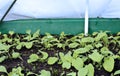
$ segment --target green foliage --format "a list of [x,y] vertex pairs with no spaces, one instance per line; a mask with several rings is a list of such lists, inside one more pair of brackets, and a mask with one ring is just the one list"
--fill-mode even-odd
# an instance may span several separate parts
[[89,64],[84,67],[80,69],[79,68],[78,75],[79,76],[94,76],[94,68],[92,64]]
[[95,50],[93,50],[93,53],[89,55],[89,58],[93,60],[94,62],[98,62],[98,63],[102,61],[100,60],[102,60],[104,56],[100,54]]
[[70,72],[72,73],[68,73],[67,76],[76,76],[76,72]]
[[9,31],[9,34],[12,36],[14,33],[14,31]]
[[33,42],[24,42],[23,45],[24,46],[28,49],[32,48],[33,44]]
[[120,75],[120,70],[116,70],[118,71],[115,71],[114,75],[117,76],[115,75]]
[[74,68],[78,70],[82,68],[84,64],[83,60],[81,58],[77,58],[72,60],[72,65]]
[[114,62],[115,64],[114,59],[114,58],[110,56],[110,57],[105,58],[104,61],[103,66],[106,71],[111,72],[114,68]]
[[20,53],[18,52],[13,52],[12,54],[12,58],[17,59],[15,58],[20,58]]
[[81,41],[83,43],[90,43],[94,42],[94,38],[90,37],[84,37],[86,38],[82,38]]
[[79,56],[79,54],[83,54],[90,51],[88,50],[90,49],[84,48],[79,48],[75,50],[74,49],[73,57],[75,58]]
[[11,72],[7,74],[9,75],[7,76],[24,76],[24,74],[22,72],[22,68],[20,67],[16,67],[18,68],[13,68]]
[[62,65],[62,68],[70,69],[71,67],[71,63],[66,61],[64,61]]
[[68,45],[70,49],[71,48],[75,48],[80,44],[75,42],[73,43],[72,43]]
[[39,59],[42,61],[48,58],[48,53],[43,51],[39,51],[41,50],[38,51],[42,54],[42,57]]
[[4,44],[0,43],[0,51],[6,51],[7,52],[11,46],[9,45]]
[[8,58],[6,56],[2,56],[1,58],[0,56],[0,63],[1,63],[6,59]]
[[79,76],[86,76],[88,72],[88,69],[86,68],[81,68],[80,70],[79,68],[78,75]]
[[92,64],[87,64],[89,65],[86,65],[87,70],[88,68],[88,74],[86,75],[90,76],[94,76],[94,66]]
[[42,70],[40,72],[41,74],[37,76],[51,76],[51,75],[50,71]]
[[32,54],[28,57],[30,58],[26,61],[29,63],[35,62],[38,61],[39,57],[37,54]]
[[[113,74],[114,70],[115,60],[120,60],[120,32],[114,35],[110,34],[108,36],[107,32],[94,32],[92,35],[84,36],[84,34],[80,34],[72,36],[66,35],[63,31],[59,36],[57,35],[52,35],[49,33],[47,33],[43,36],[40,35],[40,30],[38,30],[32,34],[31,30],[27,30],[25,35],[20,35],[13,32],[15,31],[9,31],[9,33],[7,34],[1,34],[0,32],[0,63],[2,64],[5,60],[13,58],[14,59],[19,58],[21,59],[22,54],[18,51],[22,51],[22,52],[27,50],[29,53],[28,49],[31,52],[33,52],[35,53],[31,53],[27,62],[33,64],[28,64],[30,65],[34,65],[34,67],[36,67],[36,63],[33,62],[41,63],[43,64],[47,62],[47,66],[56,64],[61,65],[62,69],[61,69],[66,76],[77,76],[75,75],[82,76],[94,76],[94,66],[98,69],[102,68],[102,67],[108,72],[113,73],[110,75],[119,75],[120,73],[120,71],[118,70]],[[22,72],[21,74],[22,69],[21,67],[15,68],[9,73],[7,73],[7,71],[5,67],[4,66],[0,66],[0,72],[3,72],[8,74],[8,76],[23,76]],[[50,71],[42,70],[40,71],[41,75],[36,74],[32,72],[26,73],[30,75],[32,75],[33,74],[39,76],[51,76],[51,75]],[[74,72],[71,68],[75,68],[78,72]],[[70,72],[65,72],[66,68],[68,70],[70,70]],[[34,48],[38,50],[35,52],[32,49]],[[53,69],[53,70],[55,69],[51,67],[50,70]],[[14,50],[18,52],[11,51]],[[91,61],[92,59],[92,63]]]
[[55,64],[58,60],[58,58],[56,57],[49,57],[47,62],[50,66],[51,65]]
[[0,65],[0,72],[8,73],[7,70],[5,66]]

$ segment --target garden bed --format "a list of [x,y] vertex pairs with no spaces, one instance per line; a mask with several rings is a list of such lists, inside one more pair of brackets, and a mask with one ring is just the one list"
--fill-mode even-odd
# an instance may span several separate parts
[[120,32],[119,32],[115,34],[114,35],[109,32],[95,32],[90,35],[86,36],[85,37],[83,33],[76,35],[68,35],[63,32],[59,35],[52,35],[49,33],[44,34],[46,35],[40,35],[40,30],[36,31],[33,35],[30,30],[26,30],[26,34],[17,34],[10,30],[8,34],[0,34],[0,75],[7,76],[119,76],[120,74]]

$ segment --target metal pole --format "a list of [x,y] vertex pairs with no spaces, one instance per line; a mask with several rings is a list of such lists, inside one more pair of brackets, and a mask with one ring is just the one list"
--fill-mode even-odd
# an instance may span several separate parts
[[13,2],[7,10],[1,19],[0,22],[1,23],[9,12],[17,0],[14,0]]
[[85,15],[85,21],[84,25],[85,23],[84,28],[84,33],[86,37],[88,35],[88,31],[89,25],[88,27],[89,23],[89,20],[88,9],[89,0],[86,0],[86,4]]

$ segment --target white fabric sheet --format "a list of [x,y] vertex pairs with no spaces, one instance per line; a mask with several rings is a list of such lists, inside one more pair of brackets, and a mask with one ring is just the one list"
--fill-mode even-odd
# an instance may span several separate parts
[[[8,14],[7,17],[3,20],[11,20],[22,19],[39,18],[84,18],[86,4],[86,0],[17,0],[17,1],[11,10]],[[98,17],[111,18],[120,18],[120,4],[119,6],[120,0],[89,0],[89,17],[94,18]],[[0,18],[1,18],[7,9],[14,0],[0,0]]]

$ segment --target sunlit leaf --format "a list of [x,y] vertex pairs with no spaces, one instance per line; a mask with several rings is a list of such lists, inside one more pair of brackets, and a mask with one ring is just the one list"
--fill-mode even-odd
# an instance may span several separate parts
[[72,73],[68,73],[67,76],[76,76],[76,72],[70,72]]
[[41,60],[44,60],[48,58],[48,53],[43,51],[39,51],[41,50],[38,51],[42,54],[42,56]]
[[88,73],[87,76],[94,76],[94,66],[91,64],[90,64],[85,67],[88,69]]
[[99,54],[95,49],[93,53],[89,55],[89,58],[93,60],[94,62],[98,62],[98,63],[102,61],[100,60],[102,60],[104,56],[100,54]]
[[84,37],[86,38],[82,38],[81,41],[82,42],[86,43],[89,42],[94,42],[94,38],[90,37]]
[[0,63],[4,61],[6,58],[6,56],[2,56],[1,58],[0,56]]
[[75,48],[80,44],[75,42],[74,43],[70,43],[68,46],[70,47],[68,48]]
[[29,63],[36,62],[39,58],[40,57],[36,54],[32,54],[28,57],[30,58],[26,61]]
[[7,71],[5,67],[5,66],[0,65],[0,72],[8,73],[7,72]]
[[114,58],[110,56],[110,57],[105,58],[104,61],[103,66],[106,71],[111,72],[114,68],[114,62],[115,64],[114,59]]
[[0,43],[0,50],[4,50],[7,51],[10,47],[10,45],[7,45]]
[[28,49],[32,48],[33,44],[33,42],[24,42],[25,47]]
[[69,62],[71,63],[73,58],[72,58],[71,54],[73,53],[70,51],[66,54],[65,53],[64,59]]
[[15,59],[20,57],[20,53],[18,52],[13,52],[12,54],[12,58],[14,58]]
[[88,70],[87,68],[81,68],[78,72],[78,76],[87,76]]
[[42,70],[39,72],[42,74],[37,76],[51,76],[51,75],[50,71]]
[[63,61],[62,68],[70,69],[71,67],[71,63],[66,61],[64,63]]
[[82,59],[80,58],[75,58],[77,59],[73,59],[72,62],[72,66],[77,70],[81,69],[83,67],[84,63]]
[[116,70],[118,71],[115,71],[114,75],[120,75],[120,70]]
[[52,65],[58,61],[58,58],[56,57],[49,57],[47,63],[50,65]]

